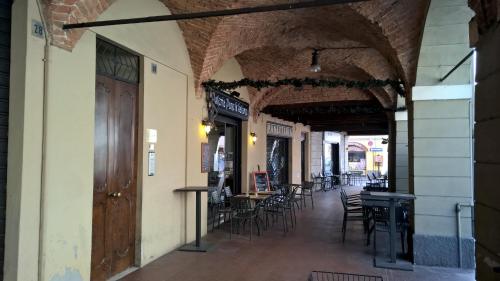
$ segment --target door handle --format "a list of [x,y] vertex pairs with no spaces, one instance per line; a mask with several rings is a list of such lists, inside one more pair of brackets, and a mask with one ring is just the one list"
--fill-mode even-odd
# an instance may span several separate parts
[[110,192],[112,193],[108,193],[109,198],[110,197],[117,198],[121,197],[121,193],[119,192]]

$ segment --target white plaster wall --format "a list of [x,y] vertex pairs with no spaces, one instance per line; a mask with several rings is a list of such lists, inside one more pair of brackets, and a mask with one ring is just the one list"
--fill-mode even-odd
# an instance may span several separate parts
[[339,144],[339,150],[340,172],[342,173],[347,172],[348,168],[346,139],[346,135],[345,133],[337,132],[325,132],[325,135],[323,143],[326,144]]
[[322,172],[322,164],[323,142],[323,132],[312,132],[311,135],[311,173],[315,175],[317,175]]
[[[455,208],[457,203],[463,203],[470,204],[472,200],[471,179],[472,174],[471,167],[471,140],[469,100],[434,100],[430,101],[414,101],[415,113],[414,122],[415,126],[414,153],[415,194],[418,198],[415,202],[415,234],[446,236],[456,236],[456,217]],[[465,237],[472,237],[471,218],[471,210],[464,210],[462,222],[462,232]]]

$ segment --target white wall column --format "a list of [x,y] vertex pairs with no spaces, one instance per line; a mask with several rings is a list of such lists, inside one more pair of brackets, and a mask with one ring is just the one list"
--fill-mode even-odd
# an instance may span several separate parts
[[408,146],[408,111],[402,112],[396,112],[395,116],[396,126],[396,167],[396,192],[405,193],[409,193],[409,178],[408,165],[409,161]]
[[[457,85],[453,86],[439,86],[415,87],[413,91],[414,115],[414,187],[416,197],[415,206],[414,256],[416,264],[454,267],[458,266],[458,259],[457,204],[471,204],[473,200],[472,188],[471,121],[471,109],[472,85]],[[461,241],[462,263],[463,267],[474,268],[474,240],[472,236],[472,222],[471,209],[467,208],[462,211],[461,218]]]

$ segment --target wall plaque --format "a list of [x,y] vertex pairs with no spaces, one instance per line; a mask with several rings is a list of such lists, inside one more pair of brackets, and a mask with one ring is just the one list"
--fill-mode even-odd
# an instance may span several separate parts
[[275,136],[289,138],[293,138],[293,127],[281,124],[271,122],[267,122],[267,134],[271,136]]

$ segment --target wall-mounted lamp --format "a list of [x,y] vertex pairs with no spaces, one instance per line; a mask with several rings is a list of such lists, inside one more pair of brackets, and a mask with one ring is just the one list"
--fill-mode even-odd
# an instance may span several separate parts
[[314,48],[312,55],[312,59],[311,66],[309,70],[310,71],[316,73],[321,71],[321,66],[319,62],[319,50],[315,49]]
[[207,137],[208,137],[209,134],[213,128],[213,124],[209,121],[207,120],[203,120],[202,123],[203,127]]
[[381,143],[384,144],[388,144],[389,142],[389,138],[383,138]]
[[255,132],[251,132],[250,134],[251,138],[253,144],[255,145],[257,140],[257,134]]

